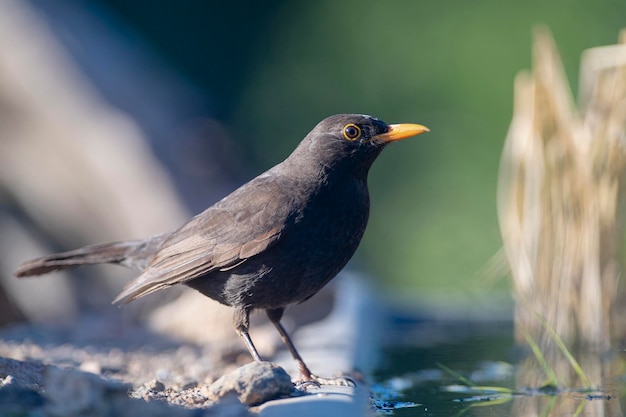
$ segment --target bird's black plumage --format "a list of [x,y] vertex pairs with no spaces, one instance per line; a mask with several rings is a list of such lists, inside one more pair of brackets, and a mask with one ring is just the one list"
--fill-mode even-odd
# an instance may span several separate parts
[[114,302],[127,302],[172,285],[185,284],[196,289],[205,295],[235,309],[234,324],[255,359],[261,360],[248,335],[248,315],[254,309],[265,309],[299,365],[304,380],[313,377],[279,322],[285,306],[306,300],[317,292],[342,269],[355,252],[366,228],[370,206],[367,182],[367,174],[373,162],[388,142],[428,131],[421,125],[389,125],[368,115],[334,115],[320,122],[303,140],[287,159],[242,186],[194,218],[177,230],[141,241],[131,241],[91,246],[26,262],[17,272],[18,276],[36,275],[58,269],[103,262],[118,263],[141,270],[142,274],[128,284]]

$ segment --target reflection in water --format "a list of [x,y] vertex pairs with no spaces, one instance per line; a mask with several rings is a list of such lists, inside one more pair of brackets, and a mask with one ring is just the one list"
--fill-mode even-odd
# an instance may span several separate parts
[[[389,328],[385,340],[393,341],[393,345],[386,348],[378,371],[375,376],[374,396],[379,410],[394,416],[457,416],[465,415],[494,417],[499,416],[622,416],[626,401],[626,370],[624,353],[613,350],[611,354],[602,355],[592,351],[571,353],[590,382],[592,390],[587,387],[564,354],[554,343],[540,347],[544,363],[537,359],[530,348],[516,345],[513,336],[513,322],[449,322],[441,321],[409,322],[396,320]],[[552,370],[557,382],[556,386],[551,386],[546,365]]]
[[595,416],[623,416],[623,411],[621,403],[624,389],[624,360],[615,352],[608,354],[591,350],[571,352],[571,358],[553,342],[546,342],[540,349],[545,361],[539,360],[531,353],[527,354],[518,367],[516,374],[516,387],[541,387],[549,384],[556,388],[553,396],[519,396],[514,399],[512,411],[513,415],[530,416],[586,415]]

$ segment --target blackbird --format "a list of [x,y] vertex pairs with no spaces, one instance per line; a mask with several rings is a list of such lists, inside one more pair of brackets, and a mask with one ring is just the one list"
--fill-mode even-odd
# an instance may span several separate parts
[[430,131],[425,126],[414,124],[389,124],[367,115],[341,114],[325,118],[306,136],[287,159],[253,179],[195,217],[177,230],[141,240],[115,242],[89,246],[28,261],[22,264],[15,274],[20,278],[88,264],[111,263],[123,265],[141,271],[141,275],[129,282],[113,302],[128,302],[172,285],[184,284],[221,303],[234,308],[234,326],[255,361],[261,359],[249,335],[249,314],[256,309],[263,309],[279,333],[284,343],[297,363],[302,381],[320,381],[305,364],[280,321],[286,306],[304,301],[313,296],[343,268],[355,252],[366,228],[370,206],[367,182],[367,174],[373,162],[388,143]]

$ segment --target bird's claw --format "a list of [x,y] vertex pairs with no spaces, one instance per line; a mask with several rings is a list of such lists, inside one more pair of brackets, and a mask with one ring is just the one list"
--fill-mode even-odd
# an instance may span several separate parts
[[340,376],[342,377],[328,378],[316,377],[316,382],[322,385],[339,386],[352,387],[356,387],[356,381],[350,377],[344,376]]
[[306,391],[310,386],[315,386],[317,389],[324,385],[329,386],[335,386],[356,387],[357,385],[356,381],[350,377],[344,376],[332,378],[327,378],[321,377],[314,375],[307,375],[304,379],[296,382],[295,385],[297,389],[302,389]]
[[308,388],[313,387],[317,388],[318,390],[321,386],[322,385],[320,383],[314,380],[302,380],[300,381],[296,381],[294,384],[296,389],[300,391],[307,391]]

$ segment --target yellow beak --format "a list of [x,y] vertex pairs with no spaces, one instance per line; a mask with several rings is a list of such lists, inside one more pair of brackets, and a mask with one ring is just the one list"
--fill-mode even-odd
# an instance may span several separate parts
[[406,138],[418,135],[422,133],[431,131],[427,127],[417,124],[394,124],[389,126],[390,128],[387,132],[376,136],[372,139],[379,139],[385,142],[390,142],[395,141],[402,140]]

